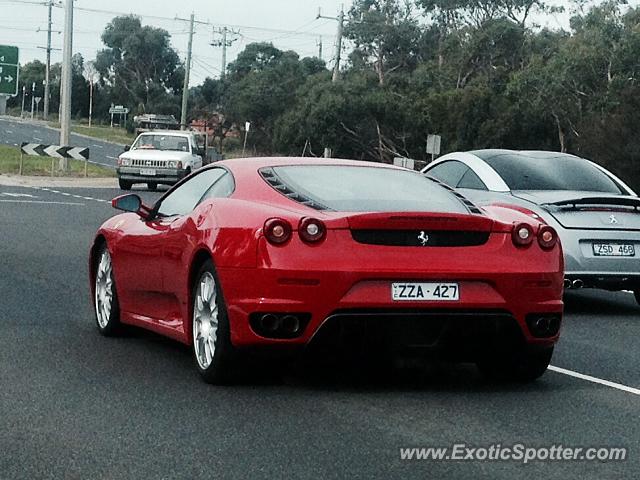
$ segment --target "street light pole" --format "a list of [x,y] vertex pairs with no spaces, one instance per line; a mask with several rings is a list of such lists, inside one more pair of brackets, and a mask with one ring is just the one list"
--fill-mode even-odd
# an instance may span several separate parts
[[32,121],[34,118],[35,97],[35,91],[36,83],[34,82],[32,83],[31,98],[31,113],[30,117]]
[[25,99],[26,95],[26,85],[23,85],[22,92],[22,99],[21,114],[21,118],[24,118]]
[[[61,93],[61,115],[60,122],[61,126],[60,139],[60,145],[65,146],[70,145],[71,110],[72,84],[72,54],[73,32],[73,0],[65,0],[65,17],[64,36]],[[68,167],[68,162],[65,157],[60,160],[60,169],[65,171]]]

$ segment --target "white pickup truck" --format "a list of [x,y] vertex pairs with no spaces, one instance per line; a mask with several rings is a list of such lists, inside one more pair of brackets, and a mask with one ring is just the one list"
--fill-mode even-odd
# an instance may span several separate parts
[[172,185],[202,166],[208,162],[206,134],[189,131],[169,131],[164,130],[141,133],[130,147],[125,147],[125,152],[119,156],[117,171],[120,188],[127,191],[136,183],[145,183],[150,190],[155,190],[159,184]]

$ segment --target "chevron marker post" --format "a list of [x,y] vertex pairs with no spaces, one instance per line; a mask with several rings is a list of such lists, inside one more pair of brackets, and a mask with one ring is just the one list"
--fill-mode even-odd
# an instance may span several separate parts
[[83,147],[62,146],[54,145],[45,145],[23,142],[20,147],[21,151],[19,174],[23,175],[23,159],[24,155],[37,156],[42,156],[51,157],[52,160],[51,175],[54,176],[54,159],[58,158],[69,158],[84,161],[85,165],[84,171],[85,173],[85,177],[88,176],[88,162],[90,154],[89,148]]

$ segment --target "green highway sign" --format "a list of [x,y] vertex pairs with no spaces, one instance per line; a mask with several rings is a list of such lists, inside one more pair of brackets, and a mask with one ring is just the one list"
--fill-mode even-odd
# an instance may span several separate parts
[[12,46],[0,45],[0,64],[18,65],[19,61],[19,52],[17,47]]
[[0,45],[0,95],[18,95],[19,56],[19,52],[17,47],[11,46]]

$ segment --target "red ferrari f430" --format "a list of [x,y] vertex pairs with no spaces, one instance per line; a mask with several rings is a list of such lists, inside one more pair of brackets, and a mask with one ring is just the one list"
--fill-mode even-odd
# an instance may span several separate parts
[[413,171],[377,163],[326,159],[267,158],[222,161],[201,169],[174,186],[152,206],[145,206],[135,193],[113,199],[113,207],[127,212],[109,219],[99,228],[90,252],[90,282],[98,328],[105,336],[117,332],[122,323],[146,328],[192,346],[196,367],[208,383],[229,382],[239,360],[250,348],[292,349],[320,342],[340,342],[343,348],[362,348],[363,339],[376,338],[372,345],[423,352],[455,353],[476,362],[485,374],[523,381],[534,380],[546,371],[559,333],[562,314],[563,258],[555,231],[534,214],[505,205],[479,207],[446,186]]

